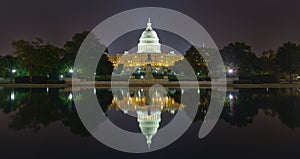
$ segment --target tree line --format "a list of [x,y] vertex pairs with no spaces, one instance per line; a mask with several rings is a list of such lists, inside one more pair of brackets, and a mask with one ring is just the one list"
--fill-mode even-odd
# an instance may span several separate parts
[[[11,77],[12,73],[14,73],[15,77],[22,76],[28,76],[31,82],[33,77],[41,77],[54,80],[63,77],[71,77],[73,70],[73,65],[78,51],[81,45],[90,32],[85,31],[80,33],[76,33],[71,40],[66,42],[62,48],[56,46],[49,43],[44,42],[42,39],[38,38],[30,41],[22,40],[13,41],[11,44],[13,48],[12,54],[10,55],[0,57],[0,77],[7,78]],[[107,74],[111,73],[113,68],[112,63],[108,60],[108,56],[109,55],[105,54],[101,57],[96,73],[101,74]],[[14,72],[12,70],[17,70]]]
[[[262,52],[261,56],[257,56],[257,54],[253,52],[251,46],[246,44],[242,42],[234,42],[236,43],[231,43],[226,46],[219,51],[223,60],[225,66],[223,66],[225,71],[231,70],[230,74],[231,73],[237,74],[240,78],[244,78],[256,76],[261,80],[266,77],[269,77],[273,79],[287,79],[289,82],[298,77],[300,73],[300,44],[290,42],[286,42],[276,50],[268,50]],[[209,76],[209,72],[206,59],[210,60],[209,56],[217,52],[217,50],[206,48],[198,48],[192,45],[187,51],[185,55],[185,59],[190,63],[194,70],[195,74],[203,76]],[[182,62],[183,61],[179,61],[175,63],[175,67],[180,67]],[[201,55],[207,56],[203,58]]]
[[[38,76],[50,79],[58,79],[61,77],[71,77],[73,70],[73,64],[79,49],[84,40],[89,35],[88,30],[80,33],[76,33],[71,40],[67,41],[62,48],[56,46],[45,42],[40,37],[30,41],[22,40],[13,41],[12,44],[13,50],[12,55],[2,56],[0,58],[0,77],[5,78],[11,78],[12,74],[16,77],[21,76],[28,76],[32,82],[32,77]],[[240,78],[253,76],[266,77],[268,76],[274,79],[287,78],[290,82],[300,74],[300,44],[290,42],[286,42],[276,50],[269,50],[265,51],[259,56],[253,52],[251,46],[241,42],[234,42],[236,43],[231,43],[219,50],[225,65],[224,70],[233,70]],[[216,51],[216,50],[208,48],[198,48],[192,45],[185,53],[185,58],[191,65],[196,75],[209,77],[209,71],[206,59]],[[96,72],[97,75],[106,75],[110,76],[113,70],[113,65],[108,59],[108,54],[104,54],[100,60]],[[175,63],[175,67],[181,67],[182,63],[183,62],[179,61]],[[207,55],[207,57],[202,57],[201,55]],[[202,52],[205,54],[198,54]],[[13,70],[18,70],[14,72]]]

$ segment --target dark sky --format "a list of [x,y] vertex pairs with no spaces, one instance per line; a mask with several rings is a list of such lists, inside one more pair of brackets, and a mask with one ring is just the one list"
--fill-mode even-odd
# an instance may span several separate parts
[[246,42],[252,46],[255,52],[259,53],[264,50],[278,48],[283,42],[290,41],[300,43],[300,0],[236,0],[198,0],[95,0],[91,1],[61,0],[4,0],[0,2],[0,54],[7,54],[11,52],[10,42],[14,40],[25,39],[30,40],[36,37],[39,37],[56,45],[61,46],[74,35],[74,33],[92,29],[103,20],[122,11],[139,7],[163,7],[173,9],[188,15],[200,23],[208,32],[215,41],[218,47],[221,48],[231,42],[240,41]]

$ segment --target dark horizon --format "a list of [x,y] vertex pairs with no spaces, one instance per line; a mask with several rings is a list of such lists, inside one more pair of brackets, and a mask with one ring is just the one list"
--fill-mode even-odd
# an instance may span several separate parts
[[163,1],[151,0],[140,0],[122,1],[112,0],[104,2],[92,1],[88,3],[84,2],[65,1],[63,2],[56,0],[45,2],[41,2],[36,0],[26,1],[21,1],[14,0],[2,2],[0,9],[0,18],[2,19],[0,33],[0,55],[10,54],[12,50],[10,43],[15,40],[31,40],[37,37],[60,47],[76,33],[87,30],[91,30],[102,21],[113,15],[126,10],[141,7],[163,7],[173,9],[188,15],[201,24],[208,32],[217,44],[218,48],[222,48],[229,43],[242,41],[252,46],[253,51],[259,55],[263,51],[271,49],[275,50],[285,42],[289,41],[297,43],[300,43],[300,11],[298,8],[300,5],[300,1],[295,1],[289,0],[284,2],[269,0],[262,2],[258,0],[246,1],[236,1],[232,0],[227,2],[212,0],[204,0],[200,1],[194,0],[181,1],[177,0],[167,0]]

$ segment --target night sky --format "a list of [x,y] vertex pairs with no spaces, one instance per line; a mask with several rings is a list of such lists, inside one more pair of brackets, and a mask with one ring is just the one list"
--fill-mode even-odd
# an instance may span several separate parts
[[163,7],[173,9],[188,15],[200,23],[208,32],[215,41],[218,47],[221,48],[231,42],[242,41],[252,46],[254,51],[259,54],[262,50],[277,49],[283,42],[290,41],[300,43],[300,0],[253,0],[249,1],[235,0],[147,0],[95,0],[91,1],[61,0],[28,0],[24,1],[20,0],[7,0],[0,2],[0,55],[9,54],[12,50],[10,45],[11,41],[23,39],[30,40],[34,38],[39,37],[50,43],[61,46],[75,34],[75,33],[93,29],[100,22],[113,15],[126,10],[141,7]]

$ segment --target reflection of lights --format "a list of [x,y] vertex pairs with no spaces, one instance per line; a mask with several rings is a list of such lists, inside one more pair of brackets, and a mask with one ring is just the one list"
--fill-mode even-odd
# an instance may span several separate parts
[[173,110],[171,110],[170,113],[173,114],[176,112]]
[[269,90],[269,88],[266,88],[267,93]]
[[47,86],[46,90],[47,94],[49,92],[49,88]]
[[182,89],[181,92],[181,94],[184,94],[184,89]]
[[94,95],[96,95],[96,89],[95,87],[93,91]]
[[233,99],[233,95],[231,94],[229,94],[229,99],[232,100]]
[[16,73],[16,69],[14,69],[13,68],[12,73]]
[[73,96],[71,92],[68,97],[69,100],[72,100],[73,98]]
[[10,96],[10,99],[13,100],[15,99],[15,93],[13,91]]
[[197,93],[200,94],[200,89],[199,90],[198,88]]
[[233,73],[233,69],[229,69],[228,72],[228,73],[232,74]]

